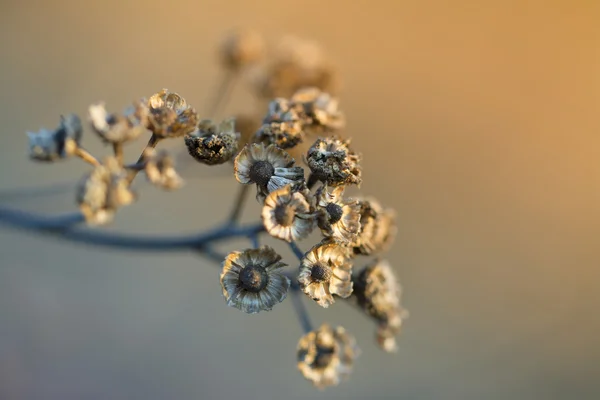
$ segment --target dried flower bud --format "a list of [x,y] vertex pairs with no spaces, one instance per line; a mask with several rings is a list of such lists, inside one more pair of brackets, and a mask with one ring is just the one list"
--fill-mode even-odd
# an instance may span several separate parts
[[360,228],[361,206],[357,200],[347,200],[343,198],[344,186],[338,186],[329,191],[327,186],[323,186],[318,189],[316,194],[317,202],[317,208],[319,212],[318,223],[324,236],[330,238],[341,245],[346,246],[356,241]]
[[377,200],[371,198],[359,201],[361,209],[360,230],[357,239],[352,243],[354,254],[369,255],[378,252],[387,250],[393,241],[397,230],[395,222],[396,212],[392,209],[384,209]]
[[325,242],[316,245],[307,253],[301,261],[300,270],[298,277],[298,281],[302,290],[322,307],[326,308],[334,302],[333,293],[345,299],[352,294],[353,286],[351,278],[352,270],[352,264],[346,249],[334,243]]
[[345,331],[344,327],[337,327],[333,330],[329,325],[324,324],[317,330],[309,332],[299,340],[297,350],[298,368],[306,379],[310,381],[318,388],[322,389],[328,386],[336,386],[342,379],[346,379],[352,371],[354,361],[359,355],[360,351],[356,345],[355,339]]
[[149,111],[145,99],[134,102],[132,106],[127,108],[122,115],[118,114],[108,114],[103,102],[92,104],[89,108],[89,118],[93,129],[105,143],[120,144],[135,140],[143,133],[147,131],[146,127],[148,118]]
[[362,170],[360,164],[360,155],[354,152],[349,148],[350,140],[343,140],[338,137],[319,138],[311,147],[308,151],[307,156],[307,162],[314,179],[317,179],[329,185],[334,186],[349,184],[353,184],[360,185]]
[[234,127],[235,123],[235,119],[228,119],[217,125],[212,120],[202,120],[199,124],[198,130],[189,135],[186,135],[184,140],[190,155],[200,162],[209,165],[213,165],[222,164],[230,160],[237,152],[240,134],[235,131]]
[[330,131],[343,128],[345,124],[345,117],[338,107],[338,100],[332,97],[328,93],[322,92],[318,87],[307,87],[299,90],[292,96],[291,101],[299,112],[300,117],[303,121],[306,128],[311,128],[317,131]]
[[49,162],[65,158],[73,154],[79,145],[82,134],[82,129],[81,122],[78,116],[74,114],[71,114],[61,118],[60,126],[54,130],[41,129],[37,133],[27,132],[29,143],[29,155],[31,159],[38,161],[45,161]]
[[195,110],[187,104],[184,98],[176,93],[170,92],[166,89],[164,89],[150,97],[148,104],[150,113],[147,127],[157,136],[163,138],[174,138],[183,136],[194,131],[198,122],[198,116]]
[[88,223],[97,225],[107,223],[111,221],[116,211],[119,207],[131,204],[136,198],[135,194],[131,191],[125,170],[121,168],[115,157],[107,157],[103,164],[97,166],[88,174],[84,177],[79,186],[77,192],[77,202]]
[[293,191],[290,185],[283,188],[273,191],[266,197],[262,212],[262,219],[268,233],[272,236],[289,242],[302,239],[309,235],[315,227],[315,218],[310,206],[303,193]]
[[241,252],[235,251],[229,254],[224,261],[220,279],[223,294],[229,306],[237,308],[246,313],[253,314],[258,312],[271,310],[274,305],[283,301],[286,297],[290,282],[289,278],[278,271],[285,266],[280,257],[271,247],[263,246],[257,249],[248,249]]
[[237,70],[257,62],[264,56],[265,50],[265,45],[262,36],[256,32],[247,30],[239,30],[231,33],[226,36],[220,47],[219,52],[222,64],[227,68]]
[[401,306],[401,287],[396,278],[388,262],[384,260],[374,260],[374,262],[364,267],[354,279],[354,293],[360,307],[377,322],[378,326],[376,336],[377,342],[382,349],[388,352],[395,352],[397,349],[396,340],[396,336],[400,331],[402,322],[408,315],[407,311]]
[[148,149],[143,153],[144,170],[149,181],[156,186],[166,190],[174,190],[183,186],[183,180],[175,170],[173,159],[164,150],[157,153],[154,149]]

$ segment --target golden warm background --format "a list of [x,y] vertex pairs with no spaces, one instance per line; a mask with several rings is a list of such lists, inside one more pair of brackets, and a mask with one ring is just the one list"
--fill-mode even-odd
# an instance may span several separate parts
[[[314,321],[342,324],[355,333],[363,351],[350,381],[324,392],[315,391],[295,369],[295,347],[301,331],[288,300],[270,312],[250,317],[226,306],[221,296],[216,267],[194,254],[139,254],[84,247],[4,228],[0,229],[0,399],[278,399],[297,398],[380,399],[597,399],[600,395],[600,325],[598,316],[600,267],[600,57],[599,1],[361,1],[357,0],[251,1],[5,1],[0,1],[0,118],[3,128],[0,155],[0,186],[2,190],[75,180],[87,170],[77,159],[56,166],[28,163],[24,131],[56,126],[60,114],[76,112],[83,116],[89,103],[103,99],[113,111],[165,87],[181,93],[195,107],[202,110],[219,76],[214,47],[225,31],[238,26],[256,28],[272,41],[288,33],[319,41],[338,65],[345,83],[340,97],[355,147],[364,154],[364,190],[398,211],[399,233],[389,257],[403,281],[405,305],[411,312],[396,356],[385,355],[372,344],[373,324],[342,303],[325,312],[309,304]],[[141,203],[123,210],[113,228],[133,232],[189,232],[215,224],[225,215],[238,185],[226,170],[194,167],[187,187],[170,195],[140,184]],[[71,192],[64,195],[3,200],[5,204],[46,213],[75,210]],[[228,112],[253,109],[246,87],[239,86]],[[106,150],[89,134],[83,142],[96,153]],[[252,220],[259,208],[251,206],[245,219]]]

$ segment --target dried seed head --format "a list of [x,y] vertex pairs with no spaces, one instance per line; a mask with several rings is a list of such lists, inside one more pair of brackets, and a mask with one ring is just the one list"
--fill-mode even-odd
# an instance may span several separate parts
[[219,53],[221,61],[224,67],[234,70],[238,70],[258,62],[263,58],[265,51],[265,45],[262,36],[256,32],[248,30],[237,30],[228,34],[224,39],[219,49]]
[[384,209],[376,199],[372,198],[359,200],[360,210],[360,229],[356,238],[351,244],[355,254],[368,255],[378,252],[387,250],[393,241],[395,237],[397,229],[395,221],[396,215],[394,209]]
[[222,164],[232,159],[237,151],[240,134],[235,131],[235,119],[228,119],[223,121],[218,125],[210,120],[203,120],[199,122],[198,130],[189,135],[186,135],[184,140],[188,150],[189,154],[199,162],[209,165],[215,165]]
[[295,92],[291,99],[291,101],[303,121],[305,129],[310,129],[316,133],[327,132],[343,128],[345,125],[345,118],[338,106],[338,100],[316,87],[305,87]]
[[82,129],[81,122],[78,116],[74,114],[70,114],[65,117],[61,117],[60,126],[54,130],[41,129],[37,132],[27,132],[29,143],[29,155],[31,159],[38,161],[44,161],[49,162],[65,158],[73,154],[79,145],[82,134]]
[[165,150],[158,152],[152,149],[148,149],[144,152],[143,159],[145,163],[144,170],[149,181],[156,186],[166,190],[174,190],[183,186],[183,180],[175,170],[173,160]]
[[135,140],[143,133],[147,131],[146,127],[149,113],[145,98],[133,103],[133,105],[125,110],[123,114],[110,114],[106,111],[105,104],[101,102],[93,104],[88,109],[90,122],[93,129],[96,133],[105,143],[120,144]]
[[271,235],[289,242],[302,239],[309,235],[315,226],[315,220],[314,216],[311,212],[311,208],[303,193],[293,191],[290,185],[288,185],[272,192],[266,197],[262,212],[262,219],[267,232]]
[[360,185],[362,170],[360,164],[360,155],[356,153],[349,148],[350,141],[335,137],[319,138],[311,147],[308,151],[307,156],[307,163],[314,177],[326,184],[333,186],[352,184]]
[[184,98],[176,93],[170,92],[166,89],[164,89],[149,98],[148,105],[150,111],[147,122],[147,127],[157,136],[163,138],[171,138],[180,137],[195,131],[198,123],[198,116],[195,110],[187,104]]
[[306,379],[310,381],[318,388],[322,389],[328,386],[336,386],[342,379],[346,379],[352,371],[354,361],[358,356],[360,352],[353,337],[347,333],[343,327],[337,327],[333,330],[329,325],[324,324],[317,330],[309,332],[300,339],[298,343],[297,350],[298,368]]
[[324,236],[333,240],[343,246],[348,246],[356,241],[360,229],[361,207],[357,200],[343,199],[344,186],[339,186],[335,187],[331,190],[326,186],[322,186],[316,191],[317,205],[317,209],[319,213],[318,223]]
[[287,295],[287,291],[290,285],[290,280],[278,270],[286,266],[281,260],[280,256],[271,248],[267,246],[263,246],[257,249],[248,249],[241,252],[237,251],[230,253],[224,261],[220,279],[223,294],[229,306],[238,308],[244,312],[251,314],[267,310],[271,310],[274,305],[284,300]]

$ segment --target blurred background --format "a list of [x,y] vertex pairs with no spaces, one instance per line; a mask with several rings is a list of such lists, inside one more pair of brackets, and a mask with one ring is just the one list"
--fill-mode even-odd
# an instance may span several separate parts
[[[255,28],[271,42],[289,33],[319,42],[336,63],[344,83],[339,95],[354,145],[364,155],[364,192],[398,211],[399,234],[388,256],[404,286],[404,302],[410,313],[395,356],[381,352],[373,342],[374,324],[342,303],[326,311],[308,303],[314,321],[341,324],[356,335],[363,352],[349,381],[323,392],[315,390],[295,368],[295,346],[302,332],[288,300],[269,313],[249,316],[227,307],[221,296],[216,266],[193,253],[143,254],[87,247],[0,227],[0,399],[251,399],[292,398],[387,399],[597,399],[600,395],[600,290],[600,122],[599,2],[591,0],[563,1],[316,1],[101,1],[0,1],[0,119],[3,125],[0,165],[0,191],[77,180],[88,168],[76,159],[48,166],[27,161],[25,131],[56,127],[60,115],[71,112],[84,116],[88,105],[101,99],[114,111],[165,87],[178,92],[202,113],[221,75],[215,51],[223,34],[233,27]],[[227,169],[193,165],[185,189],[169,194],[140,183],[140,203],[122,210],[110,229],[148,234],[194,232],[222,221],[239,186]],[[2,198],[2,204],[45,213],[75,210],[72,190],[60,195]],[[238,85],[224,114],[253,109],[255,105],[246,85]],[[98,155],[108,151],[89,133],[83,144]],[[256,220],[258,205],[251,204],[244,219]],[[133,159],[143,146],[142,142],[129,147]],[[224,247],[229,251],[245,245],[241,242]],[[181,150],[181,141],[166,146]]]

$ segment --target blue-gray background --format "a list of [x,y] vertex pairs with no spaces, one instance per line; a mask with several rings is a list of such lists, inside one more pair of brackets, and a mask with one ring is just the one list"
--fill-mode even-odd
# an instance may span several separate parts
[[[216,267],[196,255],[124,253],[80,246],[6,229],[0,230],[0,399],[265,399],[278,398],[521,399],[595,399],[600,395],[599,368],[600,164],[598,108],[600,104],[598,3],[593,1],[302,1],[0,1],[0,119],[2,126],[0,157],[1,190],[75,180],[88,168],[76,160],[49,166],[27,162],[24,131],[55,126],[61,113],[84,113],[88,104],[103,99],[114,110],[164,87],[180,92],[195,108],[202,109],[220,74],[214,58],[215,43],[230,26],[248,26],[262,31],[271,41],[288,32],[320,41],[339,65],[345,84],[340,100],[348,116],[348,133],[364,156],[364,191],[398,210],[399,235],[389,258],[401,277],[410,314],[397,356],[381,353],[372,342],[373,324],[341,303],[326,312],[309,303],[313,320],[342,324],[356,335],[364,351],[349,382],[321,393],[312,388],[295,369],[294,349],[301,332],[288,301],[268,313],[249,317],[225,306],[221,297]],[[184,190],[169,195],[142,184],[140,204],[124,209],[111,229],[149,233],[174,233],[198,230],[216,223],[225,215],[238,186],[228,171],[197,167]],[[5,204],[46,213],[74,210],[72,193],[57,196],[4,200]],[[251,97],[239,86],[227,111],[252,110]],[[107,151],[89,134],[83,143],[97,154]],[[252,220],[259,209],[253,203],[245,219]],[[140,151],[132,145],[130,158]]]

